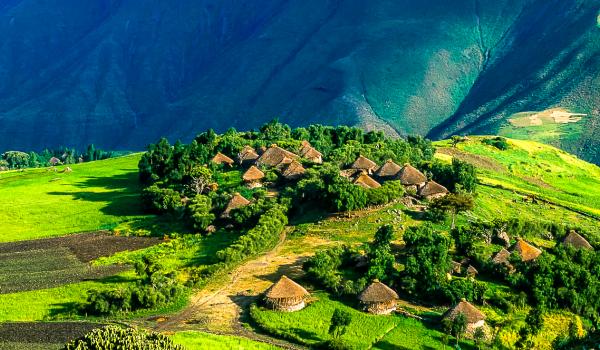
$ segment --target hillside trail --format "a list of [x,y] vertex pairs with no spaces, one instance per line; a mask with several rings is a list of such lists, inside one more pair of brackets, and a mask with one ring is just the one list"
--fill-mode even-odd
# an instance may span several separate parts
[[253,332],[247,328],[242,326],[242,312],[247,309],[252,303],[257,301],[261,293],[265,290],[283,274],[293,278],[302,274],[301,264],[308,254],[280,254],[288,234],[293,230],[288,226],[282,233],[278,242],[274,248],[265,254],[252,260],[246,262],[228,274],[225,280],[221,279],[211,283],[191,297],[190,303],[184,310],[179,313],[165,318],[154,327],[157,332],[170,332],[186,330],[199,330],[219,334],[231,334],[273,344],[286,349],[302,349],[302,347],[282,341],[277,341],[272,338]]

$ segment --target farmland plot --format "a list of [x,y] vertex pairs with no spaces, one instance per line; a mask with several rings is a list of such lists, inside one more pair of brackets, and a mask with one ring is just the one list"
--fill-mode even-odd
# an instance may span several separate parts
[[159,243],[159,239],[151,238],[110,236],[102,233],[91,233],[39,240],[0,244],[0,294],[42,289],[56,287],[64,284],[105,277],[121,272],[127,267],[114,265],[108,266],[93,266],[88,263],[102,256],[108,256],[120,251],[141,249]]
[[103,324],[87,322],[9,322],[7,323],[0,323],[0,349],[8,350],[59,349],[67,342],[82,336],[92,330],[103,326]]

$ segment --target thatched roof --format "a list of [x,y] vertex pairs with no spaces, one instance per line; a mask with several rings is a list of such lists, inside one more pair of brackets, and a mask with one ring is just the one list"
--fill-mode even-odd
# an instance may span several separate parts
[[259,157],[258,153],[255,150],[255,149],[248,145],[246,145],[238,155],[238,159],[240,163],[245,162],[254,161],[258,159]]
[[452,259],[450,269],[451,267],[451,272],[460,274],[462,270],[462,264],[459,262],[457,262],[453,260]]
[[232,210],[240,208],[250,204],[250,201],[245,198],[238,193],[235,193],[228,203],[222,215],[223,217],[227,217]]
[[350,168],[355,169],[371,171],[375,171],[378,167],[376,163],[369,159],[361,155],[351,164]]
[[443,186],[434,181],[428,181],[424,186],[419,189],[418,194],[423,197],[434,196],[432,195],[444,194],[448,193],[448,190]]
[[301,176],[305,173],[305,169],[300,162],[294,160],[286,166],[283,170],[282,172],[282,176],[287,179],[291,179],[296,178]]
[[280,279],[265,291],[265,297],[269,299],[282,299],[301,298],[310,295],[308,291],[304,288],[292,280],[287,277],[288,276],[283,275]]
[[454,320],[458,315],[463,314],[465,317],[468,324],[476,323],[482,320],[485,320],[486,316],[474,306],[463,298],[459,303],[452,308],[447,311],[444,315],[444,319]]
[[511,254],[507,249],[503,248],[493,256],[492,261],[493,263],[498,264],[510,265],[509,259]]
[[567,245],[571,245],[576,248],[579,249],[593,250],[593,248],[589,242],[583,237],[573,230],[570,231],[570,232],[565,239],[564,238],[563,244]]
[[339,173],[340,176],[348,179],[354,178],[357,174],[362,173],[362,171],[357,169],[344,169],[343,171],[342,169]]
[[56,157],[52,157],[49,159],[49,163],[52,165],[55,165],[61,163],[61,161]]
[[384,178],[389,178],[397,176],[401,169],[401,167],[390,159],[389,159],[377,170],[375,174],[377,177]]
[[271,145],[258,159],[256,164],[272,167],[278,166],[282,164],[291,163],[292,160],[299,158],[297,155],[282,148],[276,145]]
[[379,280],[374,280],[358,297],[359,300],[364,303],[383,303],[393,301],[399,298],[396,292],[384,284],[378,281]]
[[303,140],[301,143],[300,151],[299,152],[301,156],[304,156],[305,153],[309,151],[312,147],[310,143],[307,140]]
[[365,173],[363,173],[357,177],[354,181],[354,185],[355,184],[367,189],[372,189],[381,187],[381,185],[376,181],[368,175]]
[[242,176],[244,181],[248,182],[257,181],[262,179],[266,176],[265,175],[262,171],[255,166],[251,166]]
[[399,170],[397,179],[398,178],[404,186],[408,186],[417,185],[421,184],[427,181],[427,177],[421,172],[417,169],[407,163]]
[[478,273],[477,269],[471,265],[469,265],[466,271],[467,275],[477,275]]
[[225,164],[232,165],[234,162],[234,160],[225,155],[220,152],[218,152],[212,159],[211,161],[214,163],[219,164]]
[[542,251],[523,240],[519,239],[515,245],[513,246],[513,250],[519,253],[522,261],[530,261],[535,259],[542,254]]

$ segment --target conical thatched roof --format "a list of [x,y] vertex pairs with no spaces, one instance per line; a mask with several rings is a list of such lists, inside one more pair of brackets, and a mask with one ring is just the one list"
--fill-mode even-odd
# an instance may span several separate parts
[[445,313],[444,316],[445,319],[454,320],[459,314],[463,314],[469,324],[478,322],[482,320],[485,320],[486,316],[474,306],[470,303],[464,299],[456,305]]
[[377,170],[375,174],[377,177],[384,178],[389,178],[394,177],[398,175],[401,169],[401,167],[390,159],[389,159]]
[[345,170],[341,170],[339,173],[340,176],[345,178],[350,179],[354,178],[357,174],[362,173],[362,171],[357,169],[343,169]]
[[398,174],[398,178],[404,186],[409,186],[418,185],[423,183],[427,181],[426,176],[420,171],[409,164],[404,164],[404,166],[399,170]]
[[238,193],[235,193],[228,203],[222,215],[222,217],[227,217],[232,210],[240,208],[250,204],[250,201],[245,198]]
[[297,178],[301,176],[305,173],[305,169],[300,162],[294,160],[286,166],[283,170],[282,172],[282,176],[287,179],[292,179]]
[[262,171],[255,166],[251,166],[242,176],[244,181],[248,182],[257,181],[262,179],[266,176],[265,175]]
[[358,176],[354,182],[354,184],[355,184],[367,189],[372,189],[381,187],[381,185],[375,180],[365,173],[362,173],[362,174]]
[[511,255],[509,251],[504,248],[502,248],[499,252],[494,255],[492,259],[492,262],[496,264],[502,264],[506,265],[510,264],[509,261],[510,255]]
[[378,167],[376,163],[369,159],[361,155],[351,164],[350,168],[355,169],[371,171],[375,171]]
[[567,245],[571,245],[574,247],[578,249],[582,249],[593,250],[593,248],[589,242],[583,237],[576,232],[572,230],[570,232],[565,239],[564,238],[563,244]]
[[469,265],[466,272],[467,272],[467,275],[474,276],[472,275],[477,275],[478,273],[477,269],[471,265]]
[[523,240],[519,239],[514,245],[513,250],[519,253],[522,261],[530,261],[535,259],[542,254],[542,251]]
[[288,276],[283,275],[280,279],[265,291],[265,297],[269,299],[282,299],[301,298],[310,295],[308,291],[304,288],[292,280],[287,277]]
[[238,155],[238,159],[240,163],[247,162],[256,161],[259,157],[258,153],[255,150],[255,149],[248,145],[246,145]]
[[301,143],[301,145],[299,153],[302,156],[312,148],[311,144],[306,140],[303,140]]
[[219,164],[225,164],[232,165],[234,162],[234,160],[225,155],[220,152],[218,152],[212,159],[211,161],[214,163]]
[[443,186],[434,181],[428,181],[424,186],[419,189],[418,194],[423,197],[426,197],[435,195],[444,194],[448,193],[448,190]]
[[282,148],[274,144],[265,151],[258,159],[257,164],[265,166],[274,167],[278,166],[282,164],[291,163],[291,160],[295,160],[299,157],[297,155]]
[[397,293],[389,287],[375,279],[358,297],[359,300],[364,303],[383,303],[393,301],[399,298],[398,297]]
[[52,165],[55,165],[61,163],[61,161],[56,157],[52,157],[49,159],[49,163]]

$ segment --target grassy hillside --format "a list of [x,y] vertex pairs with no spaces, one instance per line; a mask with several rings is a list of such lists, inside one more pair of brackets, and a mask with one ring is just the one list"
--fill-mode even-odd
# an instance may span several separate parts
[[139,197],[137,166],[140,154],[94,162],[71,165],[72,171],[66,173],[64,165],[56,168],[32,169],[21,171],[0,172],[0,186],[2,193],[0,201],[0,242],[4,242],[60,235],[70,233],[112,228],[121,222],[139,219],[146,217],[142,212]]

